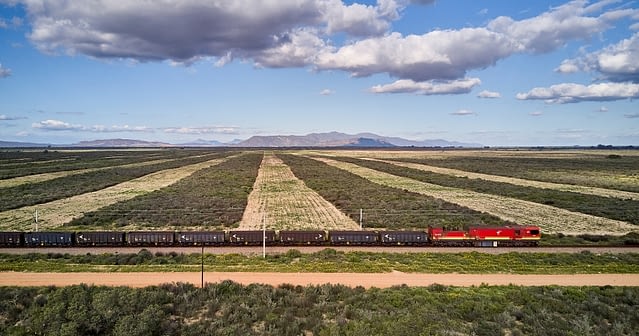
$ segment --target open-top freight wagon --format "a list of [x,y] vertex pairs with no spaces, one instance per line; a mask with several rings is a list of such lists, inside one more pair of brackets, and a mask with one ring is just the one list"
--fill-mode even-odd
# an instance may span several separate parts
[[538,226],[505,226],[503,227],[471,227],[466,230],[447,230],[443,228],[430,228],[426,231],[341,231],[337,230],[325,231],[280,231],[266,230],[242,231],[238,230],[224,231],[138,231],[126,232],[94,231],[72,232],[0,232],[0,246],[7,247],[68,246],[218,246],[270,245],[299,246],[309,245],[332,246],[357,245],[366,246],[469,246],[486,247],[509,246],[536,246],[542,235]]

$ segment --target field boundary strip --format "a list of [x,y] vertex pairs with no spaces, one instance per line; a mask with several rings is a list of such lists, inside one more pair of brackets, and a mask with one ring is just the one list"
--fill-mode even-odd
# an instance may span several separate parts
[[473,209],[477,211],[484,212],[497,216],[505,220],[512,221],[521,225],[536,225],[541,227],[544,232],[549,233],[580,234],[588,233],[595,234],[612,234],[619,235],[638,231],[639,227],[633,225],[626,222],[598,217],[522,200],[506,197],[480,193],[462,189],[441,186],[422,182],[374,170],[345,162],[341,162],[326,158],[309,157],[360,176],[378,184],[410,191],[430,196]]
[[59,227],[75,218],[81,217],[84,213],[97,210],[103,207],[163,188],[191,175],[199,170],[213,166],[225,161],[233,156],[219,158],[181,167],[163,170],[96,191],[78,195],[45,203],[0,212],[0,229],[21,231],[34,229],[34,215],[38,210],[38,229],[53,229]]
[[314,191],[305,185],[280,158],[271,153],[266,153],[261,164],[253,189],[248,198],[248,203],[241,222],[238,228],[245,230],[262,229],[263,222],[266,218],[266,227],[270,229],[287,229],[291,230],[310,229],[358,229],[359,225]]
[[365,160],[376,161],[413,169],[447,175],[458,177],[465,177],[471,179],[480,179],[497,182],[507,183],[515,185],[530,187],[585,194],[607,197],[614,197],[622,199],[626,199],[639,200],[639,193],[595,187],[574,185],[523,179],[511,177],[470,172],[455,169],[438,167],[429,165],[371,158],[361,158]]

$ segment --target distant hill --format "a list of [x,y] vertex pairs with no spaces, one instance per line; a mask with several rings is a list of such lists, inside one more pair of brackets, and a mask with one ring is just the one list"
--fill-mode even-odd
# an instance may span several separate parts
[[105,139],[103,140],[81,141],[70,146],[75,147],[172,147],[177,146],[172,144],[160,142],[152,142],[139,140],[125,139]]
[[306,135],[290,135],[254,136],[246,140],[235,140],[225,143],[214,140],[208,140],[198,139],[190,142],[175,144],[163,142],[128,139],[106,139],[86,141],[65,145],[54,145],[22,142],[0,141],[0,147],[11,148],[36,147],[75,147],[96,148],[141,147],[145,148],[156,147],[272,147],[362,147],[378,148],[399,147],[482,147],[482,144],[457,142],[438,139],[418,141],[404,139],[397,137],[386,137],[371,133],[348,134],[337,132],[313,133]]
[[36,143],[22,142],[4,141],[0,141],[0,148],[31,148],[38,147],[36,148],[44,147],[48,147],[52,145],[48,144]]
[[254,136],[235,145],[243,147],[388,147],[399,146],[408,147],[412,146],[417,147],[482,147],[482,144],[454,142],[439,139],[431,140],[417,141],[409,140],[397,137],[386,137],[370,133],[348,134],[336,132],[328,133],[314,133],[303,136],[295,136],[297,135],[285,136],[280,135],[272,136]]

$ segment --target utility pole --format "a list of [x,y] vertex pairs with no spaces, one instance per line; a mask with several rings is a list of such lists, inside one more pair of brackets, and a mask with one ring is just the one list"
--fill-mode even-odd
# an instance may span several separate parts
[[264,212],[263,217],[263,258],[267,257],[266,256],[266,212]]
[[35,232],[38,232],[38,211],[36,208],[35,213]]
[[204,243],[202,243],[201,250],[201,288],[204,288]]
[[363,209],[360,209],[360,214],[359,219],[360,229],[364,228],[363,227]]

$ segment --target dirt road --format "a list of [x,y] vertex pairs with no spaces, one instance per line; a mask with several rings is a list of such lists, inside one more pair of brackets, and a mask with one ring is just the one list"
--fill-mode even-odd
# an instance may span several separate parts
[[[243,284],[259,283],[276,286],[284,283],[288,284],[299,285],[341,284],[353,287],[358,286],[384,288],[405,284],[409,286],[427,286],[433,284],[439,284],[456,286],[501,285],[543,286],[548,285],[573,286],[601,286],[605,285],[620,286],[639,286],[639,274],[590,274],[568,275],[526,275],[504,274],[425,274],[403,273],[399,272],[366,274],[360,273],[272,273],[206,272],[203,280],[208,283],[220,282],[224,280],[230,280]],[[7,272],[0,274],[0,286],[64,286],[84,283],[97,285],[141,287],[175,282],[192,283],[199,286],[201,282],[201,273],[75,273],[21,273]]]

